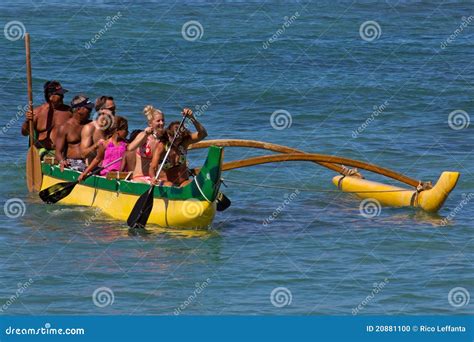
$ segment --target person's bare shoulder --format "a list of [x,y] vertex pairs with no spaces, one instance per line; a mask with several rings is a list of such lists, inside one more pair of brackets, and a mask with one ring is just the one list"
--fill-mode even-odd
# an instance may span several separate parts
[[92,135],[94,133],[95,129],[95,127],[94,122],[91,121],[83,126],[82,130],[83,134]]
[[44,116],[47,115],[49,108],[49,104],[47,103],[45,103],[41,105],[36,107],[33,111],[33,115],[36,117]]

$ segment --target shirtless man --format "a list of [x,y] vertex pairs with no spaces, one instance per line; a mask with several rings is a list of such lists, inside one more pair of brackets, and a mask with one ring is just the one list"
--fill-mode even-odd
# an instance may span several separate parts
[[59,82],[52,80],[54,81],[49,81],[44,84],[44,95],[46,102],[38,107],[34,108],[33,113],[29,110],[26,114],[26,119],[21,128],[21,133],[25,136],[29,135],[29,120],[32,119],[34,130],[37,134],[35,145],[39,148],[43,148],[47,150],[54,150],[57,133],[60,126],[70,119],[71,115],[71,108],[63,103],[63,99],[64,95],[67,90],[63,88]]
[[109,96],[100,96],[95,103],[95,109],[97,113],[97,118],[84,126],[81,135],[81,148],[82,158],[86,159],[90,162],[94,159],[100,141],[108,139],[116,109],[115,103],[113,97]]
[[69,167],[74,170],[83,172],[86,167],[86,165],[82,157],[80,145],[81,145],[81,132],[85,124],[88,122],[93,105],[88,98],[82,95],[79,95],[74,97],[71,103],[71,107],[73,111],[72,117],[63,125],[59,128],[56,141],[56,157],[60,165],[61,173],[65,167]]

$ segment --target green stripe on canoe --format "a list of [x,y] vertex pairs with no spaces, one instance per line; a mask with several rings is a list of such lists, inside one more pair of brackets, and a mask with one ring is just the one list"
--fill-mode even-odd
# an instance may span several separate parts
[[[220,185],[222,152],[223,147],[210,146],[206,160],[200,172],[192,182],[184,187],[180,188],[174,187],[154,187],[154,198],[164,198],[180,200],[192,199],[205,200],[198,187],[196,181],[207,199],[214,201],[218,193]],[[104,177],[96,176],[90,176],[81,184],[87,186],[102,190],[125,193],[139,196],[149,189],[149,185],[142,183],[138,183],[121,180],[108,180]],[[66,168],[62,173],[58,166],[54,166],[42,163],[42,175],[47,175],[62,181],[76,181],[80,173]]]

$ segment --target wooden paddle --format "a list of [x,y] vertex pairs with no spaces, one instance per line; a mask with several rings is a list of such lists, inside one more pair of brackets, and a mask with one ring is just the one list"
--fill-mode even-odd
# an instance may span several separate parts
[[231,201],[226,195],[221,192],[219,192],[216,198],[216,210],[219,211],[223,211],[230,207],[231,203]]
[[[153,183],[148,190],[140,196],[130,214],[127,220],[127,225],[132,229],[141,228],[141,229],[145,228],[147,222],[153,208],[154,196],[153,196],[155,184]],[[183,124],[186,119],[185,115],[181,121],[170,145],[170,147],[166,153],[164,158],[154,178],[155,182],[157,180],[162,169],[166,161],[171,150],[171,146],[172,146],[180,131]]]
[[[29,120],[29,148],[27,153],[26,166],[26,176],[28,191],[31,192],[37,192],[41,190],[42,182],[41,162],[38,150],[34,145],[34,133],[33,120]],[[26,61],[27,77],[28,106],[29,111],[33,112],[32,78],[30,51],[30,37],[28,32],[25,35]]]
[[[39,196],[45,203],[52,204],[56,203],[70,194],[74,188],[80,181],[74,181],[72,182],[65,182],[57,183],[39,192]],[[121,160],[123,158],[121,157],[117,159],[94,171],[90,173],[87,177],[97,174],[103,169]]]

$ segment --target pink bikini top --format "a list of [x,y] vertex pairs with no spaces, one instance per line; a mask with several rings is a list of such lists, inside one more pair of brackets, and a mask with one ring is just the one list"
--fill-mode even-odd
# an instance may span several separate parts
[[[121,141],[117,146],[113,144],[113,142],[108,143],[105,149],[104,158],[101,165],[106,165],[110,163],[115,160],[124,156],[127,149],[127,145],[125,142]],[[120,160],[112,164],[101,170],[100,175],[106,175],[110,171],[119,171],[121,166],[121,160]]]
[[152,139],[154,139],[152,135],[149,135],[145,143],[139,147],[136,151],[137,155],[138,155],[143,158],[149,158],[151,159],[153,155],[153,150],[152,152],[151,145]]

